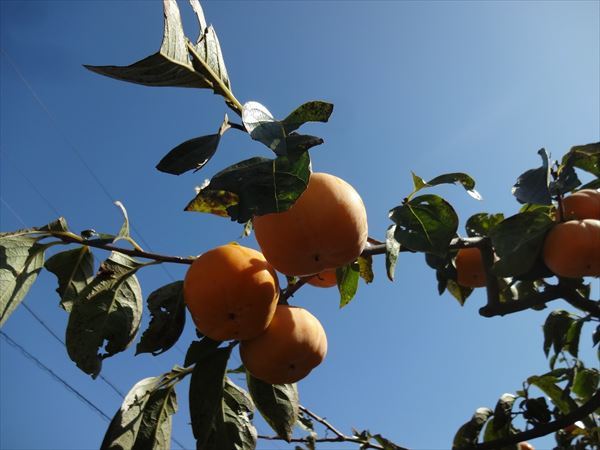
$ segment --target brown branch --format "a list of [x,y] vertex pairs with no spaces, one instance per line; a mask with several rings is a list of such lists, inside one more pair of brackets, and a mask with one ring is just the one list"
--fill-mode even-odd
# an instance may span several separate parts
[[582,419],[591,414],[600,407],[600,392],[596,392],[596,394],[587,402],[575,410],[554,421],[537,425],[531,429],[506,437],[478,444],[468,447],[463,447],[457,450],[489,450],[496,449],[544,436],[562,429]]
[[87,240],[75,235],[60,233],[52,233],[52,235],[66,243],[73,243],[100,249],[117,252],[131,256],[147,259],[151,259],[157,261],[184,264],[191,264],[196,258],[190,258],[165,255],[128,248],[119,247],[101,240]]

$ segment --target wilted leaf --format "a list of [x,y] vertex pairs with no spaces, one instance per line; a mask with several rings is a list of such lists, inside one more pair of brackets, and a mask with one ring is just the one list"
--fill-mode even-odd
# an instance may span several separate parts
[[176,394],[174,388],[174,383],[158,388],[164,377],[150,377],[142,380],[135,385],[127,395],[121,407],[109,425],[101,445],[101,450],[150,450],[169,449],[171,438],[171,417],[177,410]]
[[235,107],[232,103],[230,92],[230,85],[217,36],[212,26],[206,27],[198,0],[191,0],[192,6],[198,17],[201,27],[199,38],[196,44],[192,45],[184,34],[179,10],[175,0],[163,0],[164,12],[164,29],[163,40],[160,51],[129,66],[84,66],[90,70],[99,74],[126,81],[151,86],[165,86],[203,88],[212,88],[214,92],[223,96],[228,104]]
[[130,236],[130,228],[128,216],[127,212],[123,204],[119,201],[115,201],[114,203],[120,210],[123,216],[124,220],[123,224],[115,240],[116,241],[120,239],[128,239]]
[[396,225],[394,236],[401,246],[417,251],[437,254],[442,256],[447,253],[450,242],[456,234],[458,223],[458,218],[452,206],[441,197],[434,195],[424,195],[414,198],[390,211],[390,218]]
[[479,213],[471,216],[467,221],[465,225],[467,236],[472,237],[483,237],[488,236],[491,230],[504,220],[504,216],[502,213],[496,214]]
[[88,246],[82,246],[72,250],[64,251],[56,254],[49,258],[44,265],[47,270],[53,273],[57,276],[59,285],[56,290],[61,299],[60,304],[62,308],[69,312],[71,311],[73,302],[77,299],[83,290],[90,282],[94,274],[94,260],[93,255]]
[[524,418],[531,421],[538,423],[547,423],[551,420],[552,416],[551,412],[545,398],[543,397],[539,397],[537,398],[529,398],[523,403],[524,413]]
[[308,183],[310,172],[310,158],[306,151],[296,155],[280,156],[275,159],[257,157],[246,160],[229,167],[215,175],[207,186],[201,189],[197,195],[186,207],[186,211],[208,212],[220,215],[226,214],[239,223],[245,223],[255,215],[261,215],[276,212],[281,212],[289,209],[305,189]]
[[73,303],[66,334],[66,343],[69,356],[81,370],[95,378],[100,372],[103,359],[125,350],[133,340],[140,324],[142,312],[142,295],[140,286],[135,273],[142,265],[126,255],[114,252],[103,262],[98,273],[81,293],[79,298]]
[[502,277],[517,276],[528,272],[534,264],[541,250],[547,232],[553,224],[552,219],[542,212],[534,211],[514,215],[502,221],[490,231],[490,237],[496,253],[500,260],[495,263],[492,269],[495,274]]
[[38,243],[39,238],[30,237],[25,234],[21,235],[5,235],[0,238],[0,283],[2,287],[0,291],[0,328],[4,324],[26,295],[44,264],[44,253],[50,244],[43,245]]
[[558,310],[552,312],[547,318],[543,326],[544,338],[544,342],[543,346],[545,355],[548,356],[550,348],[553,347],[555,353],[558,354],[563,348],[567,341],[567,333],[569,329],[574,321],[568,312],[563,310]]
[[398,257],[400,250],[400,244],[394,237],[396,225],[390,225],[387,230],[386,235],[386,269],[387,275],[390,281],[394,281],[395,269]]
[[299,106],[282,121],[285,133],[289,134],[307,122],[327,122],[333,110],[334,106],[333,104],[321,101],[310,101]]
[[501,396],[496,405],[494,411],[494,430],[497,431],[501,429],[512,422],[512,408],[516,398],[513,394],[506,393]]
[[149,326],[143,334],[136,348],[136,355],[142,353],[151,353],[155,356],[160,354],[171,348],[178,340],[184,328],[185,322],[185,304],[183,300],[183,281],[177,281],[163,286],[150,294],[147,300],[149,310],[152,317]]
[[358,263],[355,262],[336,269],[337,284],[340,295],[340,308],[346,306],[354,297],[358,289],[359,275],[359,270]]
[[452,449],[454,449],[471,446],[477,444],[479,435],[483,427],[487,421],[493,414],[491,409],[487,408],[478,408],[470,420],[461,426],[454,437]]
[[366,256],[359,256],[357,260],[359,267],[359,274],[362,279],[367,283],[371,283],[374,279],[374,275],[372,267],[372,255]]
[[280,437],[289,442],[292,436],[294,426],[298,419],[299,413],[298,392],[296,384],[271,385],[258,379],[247,373],[247,383],[250,394],[256,406],[266,421],[277,434]]
[[552,205],[552,200],[549,188],[550,178],[550,167],[548,154],[545,149],[540,149],[538,153],[542,159],[542,166],[536,169],[531,169],[520,175],[512,189],[512,193],[520,203],[529,203],[545,205]]

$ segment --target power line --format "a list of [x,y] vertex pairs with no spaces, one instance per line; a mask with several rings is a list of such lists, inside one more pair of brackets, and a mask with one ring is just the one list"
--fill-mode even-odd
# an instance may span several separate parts
[[12,346],[17,349],[26,357],[35,363],[38,367],[46,372],[57,381],[63,385],[67,390],[74,394],[77,398],[99,414],[102,418],[110,422],[111,418],[82,394],[38,359],[7,335],[7,334],[0,330],[0,335]]

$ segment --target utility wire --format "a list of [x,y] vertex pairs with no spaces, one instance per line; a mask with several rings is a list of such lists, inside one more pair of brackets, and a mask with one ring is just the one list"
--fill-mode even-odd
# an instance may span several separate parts
[[72,386],[24,348],[5,333],[0,330],[0,335],[12,346],[21,352],[26,357],[32,361],[42,370],[46,372],[57,381],[62,384],[65,388],[77,397],[77,398],[99,414],[102,418],[109,422],[111,421],[111,418],[76,389]]

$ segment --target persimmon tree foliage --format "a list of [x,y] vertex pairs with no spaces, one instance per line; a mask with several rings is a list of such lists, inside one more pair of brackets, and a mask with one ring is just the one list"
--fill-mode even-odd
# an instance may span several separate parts
[[[544,149],[540,150],[541,166],[521,173],[512,190],[521,207],[513,216],[484,212],[468,217],[464,236],[458,230],[459,218],[449,201],[429,191],[441,184],[457,184],[476,200],[481,199],[472,177],[464,173],[446,173],[427,180],[412,173],[414,188],[400,204],[389,209],[390,226],[381,240],[369,237],[358,259],[316,275],[287,276],[288,284],[273,297],[283,306],[304,284],[338,286],[341,308],[354,298],[361,278],[367,283],[373,282],[372,258],[383,255],[389,280],[393,281],[400,252],[421,253],[435,274],[439,295],[447,292],[463,304],[476,287],[486,288],[487,304],[479,310],[482,317],[502,316],[530,309],[543,309],[552,300],[563,299],[574,309],[552,311],[544,323],[544,349],[550,369],[528,377],[514,394],[502,394],[494,408],[478,408],[457,432],[451,447],[458,449],[515,449],[524,441],[554,432],[558,448],[600,448],[600,371],[579,358],[579,344],[598,346],[600,339],[600,302],[591,298],[591,282],[600,275],[600,143],[574,146],[559,161],[553,161]],[[62,217],[42,227],[0,233],[0,325],[4,324],[26,295],[42,268],[56,274],[61,307],[68,313],[66,343],[69,357],[83,372],[95,378],[100,374],[104,360],[126,349],[139,337],[135,352],[161,355],[176,344],[187,320],[182,281],[176,281],[151,292],[146,301],[152,318],[147,329],[138,334],[144,304],[136,273],[147,266],[165,263],[192,264],[195,259],[145,252],[130,235],[126,209],[119,203],[125,221],[116,235],[88,230],[76,234]],[[240,131],[274,151],[273,158],[252,157],[217,172],[188,202],[184,210],[222,215],[243,225],[245,235],[251,234],[253,218],[289,210],[306,189],[312,173],[309,150],[323,143],[321,138],[299,132],[306,122],[328,122],[334,106],[324,101],[308,101],[279,121],[259,102],[240,103],[234,95],[215,30],[207,24],[198,0],[189,0],[199,22],[200,36],[195,42],[185,37],[176,1],[164,0],[165,25],[162,45],[158,52],[129,66],[85,66],[96,73],[138,84],[209,89],[222,97],[237,121],[226,115],[213,134],[194,138],[173,148],[157,165],[158,170],[175,175],[200,170],[216,152],[224,133]],[[299,448],[314,449],[318,442],[355,442],[360,448],[403,449],[382,436],[362,429],[346,434],[300,404],[297,384],[272,385],[247,373],[246,386],[237,386],[228,374],[246,372],[245,367],[230,367],[229,360],[238,340],[217,341],[198,333],[198,339],[190,344],[183,364],[155,377],[143,379],[131,388],[107,429],[101,449],[170,448],[171,418],[177,409],[176,386],[183,378],[191,376],[189,395],[191,425],[199,449],[254,449],[258,438],[286,440]],[[252,421],[257,408],[276,434],[259,437]],[[590,217],[579,217],[576,208],[563,207],[578,195]],[[93,250],[111,252],[96,269]],[[554,244],[547,237],[567,224]],[[552,268],[557,260],[569,273]],[[566,245],[565,256],[557,249]]]

